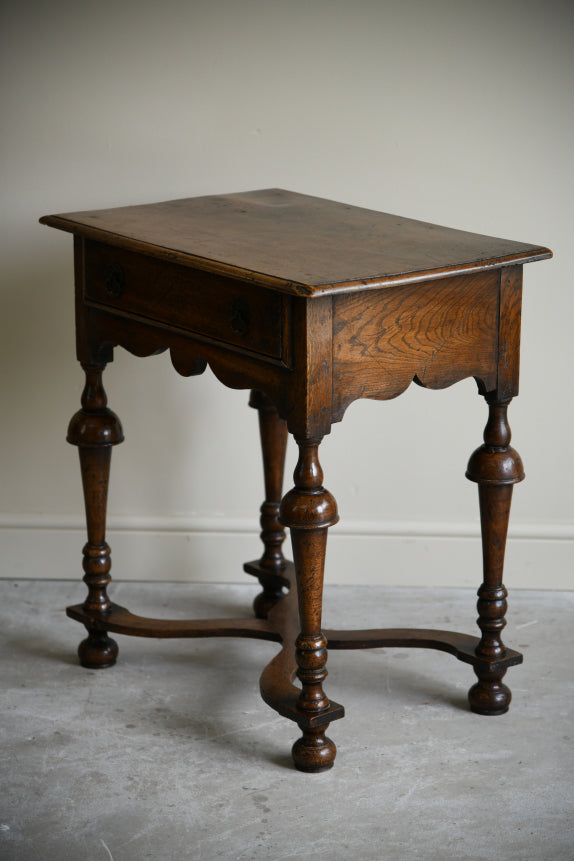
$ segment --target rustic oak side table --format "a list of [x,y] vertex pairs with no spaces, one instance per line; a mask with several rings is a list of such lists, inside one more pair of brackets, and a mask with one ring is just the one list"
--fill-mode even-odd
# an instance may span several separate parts
[[[324,731],[345,712],[323,692],[327,650],[401,646],[440,649],[473,666],[479,681],[468,692],[472,711],[495,716],[507,711],[512,694],[502,681],[508,667],[522,662],[522,656],[502,644],[507,592],[501,580],[512,487],[523,478],[522,461],[511,445],[506,408],[518,389],[522,264],[552,256],[546,248],[468,233],[276,189],[44,217],[41,222],[74,234],[77,354],[87,376],[81,407],[69,424],[68,441],[79,448],[88,532],[83,564],[88,593],[84,604],[67,608],[68,615],[84,624],[89,634],[78,649],[84,667],[103,668],[114,665],[119,648],[108,632],[147,637],[250,637],[282,643],[283,648],[261,675],[261,694],[270,706],[299,725],[303,735],[293,746],[294,763],[299,770],[314,772],[332,767],[337,749]],[[110,550],[104,536],[111,448],[124,440],[120,421],[108,407],[101,374],[118,344],[140,357],[169,350],[175,369],[184,376],[201,374],[208,364],[221,382],[230,387],[251,389],[250,405],[258,410],[265,479],[265,500],[261,508],[263,556],[243,566],[263,587],[254,604],[256,618],[182,621],[141,618],[109,601]],[[320,442],[356,398],[392,399],[413,382],[437,390],[471,376],[490,408],[483,443],[470,458],[466,476],[478,484],[484,565],[478,603],[480,638],[447,631],[407,629],[352,631],[322,630],[322,590],[327,531],[338,519],[336,501],[324,485],[318,454]],[[287,432],[294,435],[300,452],[292,489],[281,499]],[[294,563],[282,557],[283,526],[290,528]]]

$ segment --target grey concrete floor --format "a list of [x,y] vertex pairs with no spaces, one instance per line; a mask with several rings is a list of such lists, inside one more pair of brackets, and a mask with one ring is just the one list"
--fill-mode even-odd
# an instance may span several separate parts
[[[347,718],[332,724],[329,733],[339,747],[333,771],[307,776],[292,769],[289,751],[299,729],[270,710],[259,698],[257,678],[278,647],[264,642],[233,640],[157,641],[120,637],[120,662],[111,670],[91,671],[80,668],[74,654],[83,629],[63,615],[65,605],[83,600],[83,585],[68,582],[0,581],[2,661],[2,787],[0,801],[0,858],[46,861],[193,861],[207,859],[342,859],[529,861],[574,858],[573,752],[572,748],[574,593],[515,592],[511,597],[505,641],[525,652],[525,665],[511,669],[506,678],[515,695],[509,714],[494,719],[472,715],[466,707],[466,692],[474,677],[471,668],[442,653],[392,649],[331,653],[326,691],[347,708]],[[473,632],[475,595],[467,590],[441,590],[326,587],[325,622],[327,627],[432,626]],[[137,613],[168,617],[249,616],[255,586],[115,584],[113,599]]]

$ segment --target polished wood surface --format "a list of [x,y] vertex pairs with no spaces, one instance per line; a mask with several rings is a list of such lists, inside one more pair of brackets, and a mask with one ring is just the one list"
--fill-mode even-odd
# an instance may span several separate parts
[[[482,632],[481,640],[476,649],[476,654],[492,660],[505,655],[506,649],[500,637],[505,624],[507,590],[502,581],[505,549],[513,486],[525,478],[521,457],[510,445],[511,435],[507,414],[509,402],[491,394],[486,399],[489,405],[489,416],[484,433],[484,444],[472,454],[467,470],[467,478],[478,483],[483,553],[484,582],[478,590],[478,624]],[[469,699],[472,710],[481,714],[501,714],[507,711],[511,701],[511,692],[501,681],[507,669],[499,670],[490,666],[486,669],[475,668],[479,681],[469,692]]]
[[[102,382],[102,366],[85,365],[86,382],[82,397],[82,408],[73,416],[68,428],[67,441],[78,447],[85,503],[88,540],[83,551],[84,581],[88,588],[88,595],[83,605],[86,612],[94,612],[97,618],[108,613],[112,607],[107,592],[107,587],[111,581],[110,572],[111,565],[110,548],[105,539],[107,500],[112,447],[123,441],[123,431],[118,418],[107,406],[107,398]],[[112,666],[117,658],[118,646],[96,622],[92,623],[88,621],[85,625],[89,635],[79,646],[79,657],[83,666],[96,669]]]
[[[281,521],[290,528],[298,594],[300,632],[295,643],[297,671],[302,687],[298,700],[299,710],[307,715],[325,713],[329,708],[330,702],[321,685],[326,677],[327,641],[322,629],[322,599],[327,530],[339,521],[335,498],[322,486],[323,474],[319,461],[318,451],[321,440],[298,439],[299,457],[294,474],[294,488],[288,492],[282,500],[280,512]],[[324,735],[325,726],[310,730],[300,721],[303,736],[292,746],[295,765],[302,771],[320,771],[333,765],[336,751],[334,743]]]
[[347,405],[358,397],[389,399],[401,394],[413,380],[421,386],[437,389],[446,387],[463,378],[473,376],[481,381],[485,391],[496,386],[498,340],[499,272],[491,271],[418,284],[333,297],[333,362],[337,385],[333,410],[337,418],[341,418]]
[[[162,261],[150,259],[134,253],[91,242],[86,244],[85,270],[86,274],[85,293],[86,299],[94,304],[114,307],[121,311],[161,322],[197,336],[220,341],[273,358],[281,360],[284,322],[289,309],[288,298],[281,294],[252,284],[230,280],[212,273],[192,271],[187,267],[174,264],[167,269]],[[117,280],[110,286],[114,272]]]
[[[390,646],[438,649],[472,665],[478,679],[469,692],[470,709],[485,716],[503,714],[510,704],[510,692],[502,680],[508,668],[520,663],[523,656],[503,645],[507,592],[502,577],[512,486],[523,479],[522,461],[511,445],[507,409],[518,392],[522,263],[551,256],[549,249],[457,231],[276,189],[44,218],[42,222],[74,233],[77,355],[87,376],[81,409],[71,421],[67,439],[79,449],[89,538],[83,553],[87,600],[67,613],[84,624],[89,634],[80,647],[80,662],[94,669],[113,665],[118,648],[107,632],[146,637],[248,637],[280,643],[282,647],[261,674],[261,697],[278,713],[298,723],[302,735],[293,746],[294,764],[304,772],[324,771],[334,764],[336,746],[325,734],[330,723],[344,716],[343,707],[329,698],[326,686],[328,650]],[[264,500],[260,510],[262,556],[243,567],[261,583],[253,620],[163,620],[142,618],[113,603],[108,595],[111,559],[104,532],[111,449],[124,438],[118,417],[108,408],[101,375],[118,345],[141,357],[169,350],[175,371],[187,377],[202,373],[208,365],[227,387],[251,389],[250,404],[258,413],[263,464]],[[407,629],[336,631],[322,628],[322,596],[328,530],[338,521],[336,500],[324,486],[319,454],[321,441],[356,398],[393,399],[412,383],[438,390],[473,376],[490,409],[482,444],[470,458],[466,476],[478,484],[483,548],[483,581],[478,593],[478,637],[455,632]],[[282,494],[287,433],[294,435],[299,451],[293,488]],[[290,529],[293,563],[283,557],[284,528]]]
[[48,216],[42,219],[43,223],[118,247],[147,252],[150,256],[182,263],[195,269],[222,273],[297,295],[307,296],[405,283],[464,272],[478,271],[503,264],[526,262],[551,256],[547,248],[462,231],[280,189],[268,189],[255,191],[170,201],[154,204]]
[[289,582],[285,579],[284,572],[287,564],[281,548],[285,538],[285,531],[279,519],[279,512],[282,495],[286,449],[288,434],[286,422],[280,417],[275,406],[263,392],[251,391],[249,405],[258,411],[262,455],[264,475],[265,499],[260,508],[261,539],[264,546],[264,552],[260,559],[244,564],[244,571],[257,577],[264,590],[254,600],[254,610],[257,618],[266,618],[272,607],[285,596],[284,587],[289,587]]

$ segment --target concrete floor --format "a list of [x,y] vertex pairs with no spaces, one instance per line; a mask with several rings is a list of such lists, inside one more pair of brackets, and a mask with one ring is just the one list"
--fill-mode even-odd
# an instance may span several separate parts
[[[2,787],[0,801],[0,859],[24,861],[192,861],[210,859],[396,860],[551,861],[574,858],[574,759],[572,746],[574,593],[515,592],[511,597],[506,642],[525,653],[525,665],[510,670],[507,677],[515,697],[509,714],[492,719],[471,714],[466,707],[466,691],[474,677],[470,668],[441,653],[392,649],[332,653],[326,691],[348,709],[346,719],[332,724],[329,733],[339,747],[334,770],[320,775],[304,775],[292,769],[289,752],[299,730],[267,707],[258,696],[258,674],[278,647],[270,643],[234,640],[156,641],[119,637],[120,663],[108,671],[88,671],[78,666],[74,652],[83,629],[63,615],[65,605],[83,600],[83,585],[68,582],[0,581],[2,661]],[[466,590],[440,590],[332,587],[326,589],[325,616],[328,627],[430,626],[474,631],[474,595]],[[247,615],[256,586],[132,584],[115,584],[113,598],[134,612],[165,617]]]

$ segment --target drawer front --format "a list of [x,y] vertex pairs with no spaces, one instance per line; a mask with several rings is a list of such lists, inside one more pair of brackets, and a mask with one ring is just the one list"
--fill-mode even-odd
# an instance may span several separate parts
[[283,358],[283,333],[286,329],[286,319],[289,297],[251,284],[94,242],[85,242],[85,297],[88,302],[93,302],[208,338],[276,359]]

